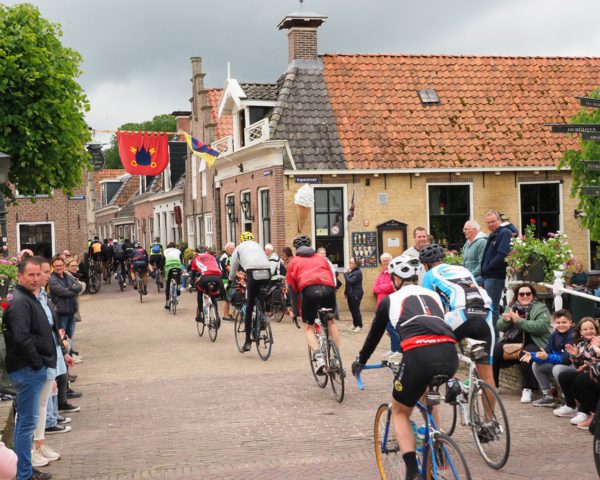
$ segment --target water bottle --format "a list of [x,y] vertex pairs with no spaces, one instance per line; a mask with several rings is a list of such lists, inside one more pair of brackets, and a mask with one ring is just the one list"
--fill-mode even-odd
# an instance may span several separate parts
[[426,426],[422,425],[418,428],[416,436],[416,452],[418,456],[421,456],[423,452],[425,437],[425,427]]
[[469,379],[466,379],[463,384],[462,386],[463,392],[466,396],[467,395],[469,391],[470,385]]
[[411,427],[413,432],[413,434],[416,440],[417,432],[417,427],[415,422],[411,420],[410,423],[411,423]]

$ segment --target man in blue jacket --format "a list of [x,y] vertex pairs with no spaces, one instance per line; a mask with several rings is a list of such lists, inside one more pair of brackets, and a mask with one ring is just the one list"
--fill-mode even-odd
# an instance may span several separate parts
[[506,269],[507,265],[505,259],[511,250],[511,239],[516,230],[512,225],[502,225],[502,220],[498,212],[494,211],[488,211],[485,217],[486,224],[490,232],[483,254],[481,264],[481,279],[483,279],[483,286],[492,301],[493,314],[492,319],[495,328],[498,319],[500,302],[502,295],[506,277]]

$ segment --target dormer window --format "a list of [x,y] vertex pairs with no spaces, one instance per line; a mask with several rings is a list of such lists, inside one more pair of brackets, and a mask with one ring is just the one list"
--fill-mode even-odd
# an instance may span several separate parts
[[108,181],[103,183],[102,184],[102,190],[101,207],[104,207],[108,205],[123,183],[116,181]]
[[423,89],[418,91],[419,96],[423,105],[432,105],[439,104],[440,100],[437,93],[434,89]]

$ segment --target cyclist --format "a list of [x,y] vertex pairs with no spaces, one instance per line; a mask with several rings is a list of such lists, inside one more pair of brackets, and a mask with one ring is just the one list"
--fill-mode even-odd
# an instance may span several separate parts
[[148,255],[145,249],[141,246],[139,242],[134,243],[134,250],[131,257],[131,262],[132,278],[134,281],[134,289],[137,289],[137,286],[135,282],[137,275],[141,275],[143,280],[144,289],[142,294],[147,295],[148,274],[148,261],[149,263]]
[[[120,265],[123,281],[123,286],[126,287],[125,279],[127,274],[127,271],[124,263],[126,258],[126,255],[123,246],[115,238],[112,244],[114,261],[113,262],[113,267],[116,273]],[[117,278],[117,276],[114,277]]]
[[[164,309],[169,309],[170,289],[170,285],[171,279],[175,276],[177,284],[177,295],[180,295],[180,289],[181,273],[183,269],[182,254],[174,242],[170,242],[167,246],[167,248],[164,252],[164,258],[165,262],[164,266],[166,279],[167,288],[165,290],[166,301]],[[150,262],[152,262],[152,254],[150,257]],[[154,241],[159,241],[157,236]]]
[[445,264],[443,260],[445,253],[443,247],[437,244],[433,244],[425,247],[420,254],[420,260],[426,271],[423,280],[422,286],[439,294],[446,309],[445,321],[453,329],[457,342],[467,337],[485,342],[488,349],[485,356],[476,361],[476,367],[480,378],[490,385],[494,385],[492,362],[492,356],[488,352],[493,352],[495,340],[495,334],[492,321],[491,300],[484,289],[478,286],[474,277],[469,270],[462,266]]
[[[207,247],[200,247],[198,255],[195,256],[191,263],[192,277],[192,285],[196,284],[197,292],[197,302],[199,315],[195,318],[197,322],[203,322],[208,319],[203,319],[203,293],[205,292],[212,296],[222,293],[221,270],[217,258],[210,253]],[[209,284],[213,286],[212,291],[208,289]]]
[[92,242],[89,247],[88,251],[90,258],[92,262],[101,267],[102,255],[102,244],[100,241],[99,236],[95,235]]
[[[107,275],[111,275],[110,268],[113,262],[114,252],[113,246],[109,243],[109,239],[105,238],[103,241],[101,248],[101,252],[103,271],[104,280],[107,281]],[[107,273],[106,270],[110,270]]]
[[396,291],[383,299],[378,306],[375,318],[357,359],[352,365],[352,373],[356,376],[369,359],[386,330],[388,320],[400,335],[401,347],[404,352],[399,371],[394,380],[392,407],[393,423],[396,436],[406,467],[406,480],[420,479],[415,449],[415,438],[410,422],[411,412],[434,375],[446,375],[451,376],[457,371],[458,359],[452,329],[445,323],[442,302],[436,293],[417,285],[421,266],[418,259],[407,255],[402,255],[393,259],[387,267]]
[[[289,263],[286,278],[288,285],[297,294],[301,294],[302,298],[301,310],[307,344],[311,348],[317,367],[316,373],[322,376],[325,365],[325,361],[321,352],[318,341],[313,330],[314,324],[319,308],[330,308],[335,311],[336,304],[334,275],[326,258],[317,254],[311,247],[312,241],[308,236],[302,235],[293,240],[293,245],[296,250],[296,254]],[[329,334],[338,347],[340,346],[340,338],[335,318],[330,318],[329,323]]]
[[[149,263],[154,269],[158,269],[163,270],[165,266],[165,256],[163,247],[158,236],[155,236],[153,242],[150,247],[150,252]],[[163,288],[162,281],[160,287]],[[166,277],[166,271],[165,274]],[[168,280],[167,283],[168,286]]]
[[[260,289],[264,285],[268,285],[270,280],[270,263],[268,258],[259,244],[254,241],[254,236],[251,232],[245,231],[240,236],[240,244],[235,249],[231,257],[229,277],[230,282],[233,282],[239,269],[243,268],[247,276],[245,323],[245,342],[243,348],[243,352],[251,350],[251,334],[252,314]],[[268,270],[267,276],[263,278],[264,270]]]

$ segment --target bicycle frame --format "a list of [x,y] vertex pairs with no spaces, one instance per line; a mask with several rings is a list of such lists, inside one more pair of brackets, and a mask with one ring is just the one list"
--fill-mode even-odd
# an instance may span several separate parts
[[476,389],[482,381],[478,376],[475,362],[470,358],[461,353],[458,353],[459,362],[461,362],[468,366],[468,374],[467,378],[469,382],[469,388],[466,399],[461,398],[462,394],[459,394],[456,400],[461,412],[460,419],[461,417],[461,425],[470,427],[472,423],[469,417],[469,413],[465,405],[470,405],[471,399]]

